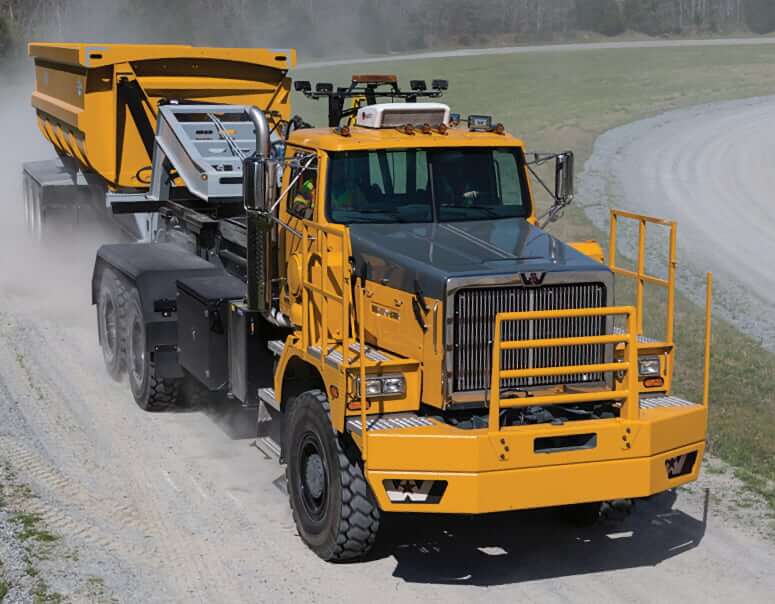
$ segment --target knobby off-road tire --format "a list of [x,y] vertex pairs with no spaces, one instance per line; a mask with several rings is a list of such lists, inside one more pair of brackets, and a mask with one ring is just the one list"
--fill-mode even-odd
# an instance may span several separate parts
[[116,381],[120,381],[126,370],[126,350],[125,323],[127,300],[128,295],[126,285],[115,272],[109,269],[105,269],[101,277],[98,293],[97,312],[99,340],[107,373]]
[[161,411],[174,406],[178,403],[180,396],[180,385],[179,380],[164,379],[156,378],[147,352],[145,324],[139,295],[135,289],[129,293],[126,311],[125,332],[127,353],[126,358],[126,364],[130,387],[135,401],[145,411]]
[[301,394],[293,400],[288,419],[288,450],[286,473],[290,503],[297,528],[304,542],[323,559],[329,561],[346,561],[364,557],[374,545],[380,522],[380,511],[357,459],[344,448],[342,439],[333,429],[329,415],[329,403],[324,393],[319,390],[311,390]]
[[42,194],[42,189],[40,185],[33,181],[31,177],[25,175],[23,185],[23,195],[25,210],[25,222],[27,233],[31,240],[37,243],[41,243],[43,239],[44,217],[41,198]]

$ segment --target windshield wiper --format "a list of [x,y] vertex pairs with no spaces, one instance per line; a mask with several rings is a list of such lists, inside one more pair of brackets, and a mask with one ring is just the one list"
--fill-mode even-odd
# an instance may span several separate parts
[[489,206],[481,205],[467,205],[462,207],[465,209],[470,209],[479,210],[485,212],[490,216],[497,218],[503,217],[502,215]]
[[378,214],[382,214],[394,220],[399,223],[404,223],[409,222],[406,220],[396,212],[392,212],[388,210],[368,209],[363,210],[358,210],[353,212],[359,214],[373,215]]

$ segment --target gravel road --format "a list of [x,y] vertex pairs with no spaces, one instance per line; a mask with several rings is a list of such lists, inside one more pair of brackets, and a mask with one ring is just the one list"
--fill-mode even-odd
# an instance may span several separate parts
[[[593,601],[770,602],[775,591],[775,548],[765,535],[766,510],[742,490],[729,469],[717,462],[697,485],[639,503],[631,516],[615,513],[593,529],[577,529],[558,524],[555,513],[540,511],[480,518],[390,518],[383,543],[371,560],[360,564],[332,565],[321,562],[298,539],[283,490],[282,468],[252,446],[253,417],[235,410],[214,415],[201,412],[144,413],[133,403],[126,384],[113,383],[105,374],[98,349],[93,309],[89,305],[89,273],[94,251],[102,237],[83,238],[39,250],[24,242],[17,182],[21,158],[48,156],[43,145],[17,149],[0,163],[0,176],[10,185],[0,200],[4,218],[0,228],[0,458],[32,489],[31,509],[79,555],[46,562],[74,576],[95,576],[104,582],[106,592],[122,602],[457,602],[584,602]],[[0,112],[0,131],[21,144],[35,136],[29,113]],[[66,583],[49,567],[51,586],[68,596]],[[6,532],[0,531],[0,552],[12,551]]]
[[704,271],[714,271],[717,276],[717,307],[722,315],[775,352],[775,171],[772,166],[772,153],[775,146],[775,96],[707,105],[674,111],[611,130],[598,138],[581,180],[579,199],[595,222],[607,230],[608,205],[678,220],[678,230],[681,288],[690,292],[696,300],[702,301]]

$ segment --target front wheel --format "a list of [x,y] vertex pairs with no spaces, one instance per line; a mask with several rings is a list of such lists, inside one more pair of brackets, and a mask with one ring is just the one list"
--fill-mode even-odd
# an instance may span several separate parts
[[345,561],[363,557],[370,551],[375,542],[380,520],[380,512],[358,460],[343,445],[343,439],[333,430],[328,411],[328,401],[324,393],[318,390],[312,390],[301,394],[292,401],[288,423],[287,467],[286,472],[290,503],[297,528],[304,542],[323,559],[329,561]]
[[126,330],[125,334],[127,357],[126,363],[130,386],[134,399],[143,410],[150,411],[160,411],[173,406],[178,403],[180,389],[178,380],[156,378],[147,350],[146,329],[139,294],[134,290],[129,297],[126,314]]

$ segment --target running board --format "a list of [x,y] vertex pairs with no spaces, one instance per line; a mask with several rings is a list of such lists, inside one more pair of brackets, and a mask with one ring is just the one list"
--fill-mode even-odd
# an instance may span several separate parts
[[[433,426],[435,421],[425,417],[421,417],[411,413],[398,413],[387,416],[371,416],[367,418],[367,430],[371,431],[378,430],[404,429]],[[349,431],[357,434],[361,434],[362,423],[360,417],[350,417],[347,421],[347,427]]]
[[[343,365],[343,358],[341,346],[337,346],[328,352],[326,356],[326,362],[332,367],[337,369]],[[367,346],[365,352],[366,359],[373,362],[385,362],[390,360],[390,357],[377,350]],[[310,346],[308,350],[313,357],[320,359],[321,355],[321,349],[317,346]],[[360,346],[358,342],[350,344],[349,348],[351,352],[357,355],[360,353]]]
[[689,401],[673,396],[648,396],[640,399],[640,408],[647,409],[677,407],[690,407],[701,406],[700,404]]

